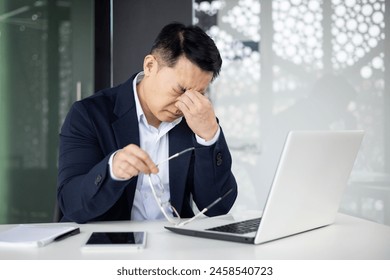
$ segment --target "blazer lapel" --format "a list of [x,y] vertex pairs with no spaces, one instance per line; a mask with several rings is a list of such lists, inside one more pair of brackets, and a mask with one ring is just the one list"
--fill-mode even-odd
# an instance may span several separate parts
[[[139,146],[140,142],[138,122],[135,103],[134,96],[133,86],[132,86],[135,75],[118,88],[118,94],[115,105],[114,112],[117,118],[112,124],[113,133],[116,140],[117,148],[120,149],[130,144],[135,144]],[[129,184],[130,187],[126,188],[128,202],[130,215],[131,215],[131,211],[135,194],[137,180],[131,180]]]
[[[188,173],[191,156],[193,152],[189,152],[182,155],[174,159],[169,162],[169,170],[170,189],[171,203],[176,209],[180,213],[183,202],[185,198],[186,184],[186,180]],[[184,117],[183,120],[174,128],[169,132],[169,155],[172,155],[185,149],[193,146],[192,138],[194,137],[192,131],[187,127]]]
[[140,144],[139,135],[139,129],[134,96],[133,85],[134,75],[126,82],[119,87],[118,91],[118,95],[115,104],[114,113],[117,118],[112,124],[112,126],[118,148],[122,148],[132,143],[138,145]]
[[140,144],[139,135],[139,131],[137,117],[135,110],[129,110],[128,112],[119,118],[119,119],[112,123],[112,126],[116,141],[118,148],[120,149],[130,144],[135,144],[139,146]]

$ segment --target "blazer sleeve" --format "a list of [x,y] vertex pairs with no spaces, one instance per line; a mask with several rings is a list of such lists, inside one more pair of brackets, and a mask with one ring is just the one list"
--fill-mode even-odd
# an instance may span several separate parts
[[[109,158],[112,153],[107,154],[102,150],[97,133],[95,131],[95,126],[82,102],[76,102],[72,107],[65,120],[60,133],[58,184],[58,188],[57,197],[60,208],[67,220],[83,223],[94,219],[105,213],[119,200],[125,189],[129,181],[122,182],[111,179],[108,168],[108,162]],[[104,135],[105,131],[99,133]]]
[[192,193],[194,202],[200,210],[202,210],[219,197],[223,196],[230,189],[234,190],[230,194],[209,210],[205,214],[209,216],[213,216],[227,214],[233,205],[237,196],[237,184],[234,176],[231,170],[232,160],[230,152],[221,127],[221,132],[219,138],[215,144],[211,146],[203,146],[199,144],[194,139],[195,151],[195,158],[193,179],[194,185]]

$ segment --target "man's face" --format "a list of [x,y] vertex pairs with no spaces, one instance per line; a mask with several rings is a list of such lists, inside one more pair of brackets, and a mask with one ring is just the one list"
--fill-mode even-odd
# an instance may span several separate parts
[[206,72],[201,69],[184,57],[179,58],[175,66],[171,68],[166,66],[165,67],[159,66],[157,61],[153,56],[149,56],[150,63],[145,62],[146,68],[144,66],[145,76],[138,89],[142,106],[147,119],[151,125],[158,126],[160,122],[171,122],[184,115],[174,106],[178,98],[186,91],[190,90],[199,92],[203,95],[212,79],[212,72]]

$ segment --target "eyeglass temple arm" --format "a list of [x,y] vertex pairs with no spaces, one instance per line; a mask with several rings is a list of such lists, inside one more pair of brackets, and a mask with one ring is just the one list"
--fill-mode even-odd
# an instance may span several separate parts
[[162,161],[155,165],[158,166],[163,163],[168,161],[181,155],[187,152],[191,151],[195,149],[195,147],[192,147],[188,148],[182,151],[177,153]]
[[215,205],[218,203],[233,191],[233,187],[232,189],[230,189],[222,196],[218,198],[193,217],[190,219],[182,222],[176,225],[179,226],[183,226],[191,222],[196,219],[203,214],[213,207]]

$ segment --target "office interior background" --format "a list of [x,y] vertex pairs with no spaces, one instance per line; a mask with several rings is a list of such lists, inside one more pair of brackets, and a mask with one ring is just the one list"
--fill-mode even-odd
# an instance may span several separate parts
[[53,218],[56,196],[58,136],[61,125],[72,103],[90,95],[100,89],[121,83],[142,67],[142,59],[148,53],[153,39],[163,25],[174,20],[199,25],[214,39],[221,52],[224,62],[220,77],[211,84],[208,94],[214,104],[233,156],[233,170],[239,185],[239,196],[231,212],[236,213],[248,210],[261,210],[264,205],[287,132],[294,129],[314,130],[363,129],[366,134],[341,203],[340,212],[390,225],[390,74],[389,10],[384,7],[390,2],[386,0],[219,0],[212,1],[190,0],[82,0],[1,0],[0,5],[0,223],[50,222]]

